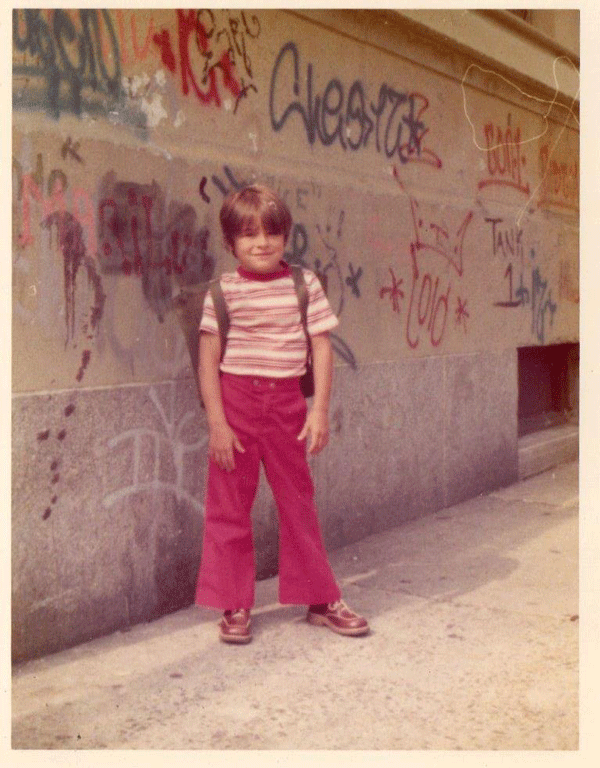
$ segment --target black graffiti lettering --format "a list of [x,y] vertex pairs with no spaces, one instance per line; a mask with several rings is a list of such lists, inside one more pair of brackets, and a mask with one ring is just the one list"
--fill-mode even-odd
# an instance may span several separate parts
[[61,151],[61,155],[63,159],[66,159],[68,155],[72,156],[78,162],[82,164],[84,162],[78,152],[80,146],[80,142],[73,143],[71,137],[68,137],[62,146]]
[[[321,115],[321,129],[320,136],[322,143],[326,146],[330,145],[338,138],[342,147],[346,147],[342,131],[343,122],[341,114],[344,102],[344,96],[342,84],[338,80],[334,79],[328,83],[323,96]],[[330,133],[327,129],[326,121],[327,115],[336,118],[334,130]],[[333,93],[333,100],[330,98]]]
[[[404,147],[406,154],[403,158],[408,161],[408,157],[414,154],[420,155],[421,151],[421,141],[426,131],[424,123],[417,119],[415,112],[415,95],[412,94],[408,97],[409,111],[408,115],[403,115],[403,123],[407,126],[409,134],[408,144]],[[401,151],[401,160],[403,157]]]
[[[388,88],[388,99],[392,105],[391,111],[387,121],[385,133],[384,146],[385,154],[389,159],[397,155],[401,161],[405,161],[402,151],[402,135],[403,125],[402,116],[400,115],[396,126],[395,121],[398,109],[407,99],[406,94],[399,93]],[[390,139],[393,138],[393,142],[390,148]]]
[[205,187],[207,183],[208,179],[204,176],[201,181],[199,185],[199,192],[203,199],[206,203],[210,203],[211,199],[207,194],[205,191]]
[[[231,187],[229,187],[215,174],[212,175],[211,180],[224,197],[228,195],[232,191],[238,190],[247,185],[250,182],[243,181],[239,181],[234,175],[232,170],[225,164],[223,167],[224,172]],[[206,202],[210,202],[210,199],[203,190],[206,183],[205,176],[200,186],[200,191]]]
[[334,352],[354,370],[357,368],[357,362],[354,354],[351,349],[345,341],[335,333],[330,333],[330,338]]
[[[45,81],[46,101],[51,114],[58,119],[61,110],[68,109],[78,115],[86,108],[97,108],[97,104],[85,102],[82,94],[87,91],[106,96],[110,103],[119,96],[121,87],[120,56],[117,38],[108,10],[78,10],[77,26],[73,17],[64,9],[54,9],[49,23],[38,9],[24,9],[13,11],[13,42],[15,49],[30,56],[32,62],[13,64],[13,75],[27,77],[27,85],[17,99],[16,103],[27,103],[25,93],[30,87],[30,80],[40,77]],[[108,39],[108,51],[104,53],[101,32],[102,27]],[[61,89],[62,84],[66,84],[66,89]]]
[[213,183],[219,190],[224,197],[229,193],[228,189],[221,181],[218,176],[213,174],[211,178]]
[[[273,130],[280,131],[292,113],[298,112],[304,124],[309,144],[313,145],[316,135],[315,124],[309,121],[308,117],[299,101],[291,101],[284,111],[281,117],[277,117],[275,107],[275,92],[279,79],[280,68],[287,57],[291,54],[293,69],[293,84],[292,88],[294,96],[298,97],[300,93],[298,50],[294,42],[288,42],[281,50],[276,60],[272,73],[269,102],[271,122]],[[310,105],[312,96],[312,65],[309,64],[307,70],[307,98]]]
[[348,105],[346,117],[346,125],[349,128],[351,123],[356,122],[360,125],[360,134],[357,140],[353,142],[351,130],[349,129],[348,144],[352,150],[357,150],[362,146],[366,146],[370,134],[373,129],[373,122],[366,112],[364,90],[360,81],[355,81],[351,86],[348,97]]
[[294,42],[287,42],[279,52],[272,71],[269,101],[271,124],[274,131],[280,131],[294,112],[300,116],[309,144],[313,145],[318,140],[326,147],[338,142],[343,149],[349,148],[353,151],[366,147],[371,134],[375,129],[375,144],[378,152],[384,151],[388,158],[398,157],[403,164],[416,155],[421,155],[421,142],[428,129],[419,118],[424,108],[417,113],[415,102],[421,96],[398,91],[385,83],[380,86],[378,100],[368,106],[364,86],[356,79],[348,90],[338,78],[330,78],[321,95],[315,91],[313,76],[313,63],[307,62],[305,88],[301,87],[301,68],[298,48]]
[[550,324],[553,324],[554,315],[558,307],[552,299],[551,291],[548,291],[548,280],[543,280],[540,273],[539,269],[535,268],[532,273],[532,290],[531,295],[532,317],[532,330],[536,335],[540,343],[545,343],[546,312],[550,312]]
[[375,136],[376,148],[379,153],[381,151],[380,134],[380,121],[386,106],[387,96],[387,88],[385,85],[381,85],[377,105],[371,103],[371,109],[376,118],[375,127]]
[[496,256],[500,250],[504,257],[516,256],[522,261],[524,257],[523,238],[523,228],[505,227],[501,228],[499,225],[503,224],[503,218],[492,218],[490,217],[483,220],[492,225],[492,253]]
[[305,227],[301,224],[294,224],[291,236],[291,243],[292,249],[290,254],[286,254],[286,259],[292,264],[301,264],[306,266],[303,258],[308,249],[308,236]]
[[349,264],[349,269],[350,275],[345,278],[345,284],[352,288],[352,293],[358,298],[360,298],[360,289],[358,283],[363,273],[362,267],[359,266],[356,271],[351,261]]

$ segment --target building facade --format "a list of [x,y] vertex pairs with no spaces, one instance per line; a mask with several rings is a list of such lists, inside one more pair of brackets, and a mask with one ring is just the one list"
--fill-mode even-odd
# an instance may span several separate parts
[[[18,10],[13,12],[12,262],[13,274],[12,595],[14,660],[33,658],[177,609],[191,603],[202,539],[207,430],[174,307],[179,292],[235,267],[221,241],[217,216],[225,193],[251,180],[270,184],[286,199],[295,218],[286,257],[316,271],[341,322],[332,338],[336,359],[330,446],[312,462],[326,543],[336,547],[517,480],[522,442],[548,424],[557,428],[577,415],[577,355],[579,336],[579,135],[578,12],[434,11],[266,10]],[[277,555],[276,513],[268,490],[262,482],[254,510],[258,575],[275,574]]]

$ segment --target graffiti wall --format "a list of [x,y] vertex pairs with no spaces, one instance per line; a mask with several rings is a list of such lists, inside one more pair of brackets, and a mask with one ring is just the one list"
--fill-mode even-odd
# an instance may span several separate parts
[[[55,595],[28,595],[25,585],[32,562],[18,542],[34,525],[52,526],[78,509],[82,485],[96,488],[87,501],[97,516],[138,515],[127,529],[117,571],[127,572],[129,588],[152,593],[152,578],[130,553],[141,547],[148,558],[175,542],[182,605],[189,595],[199,544],[185,550],[181,530],[201,532],[202,494],[196,467],[205,462],[206,429],[193,390],[187,350],[173,310],[180,291],[236,267],[221,241],[217,217],[224,195],[250,181],[270,183],[288,203],[294,218],[287,258],[316,271],[341,322],[332,338],[340,390],[354,395],[367,421],[367,370],[384,365],[393,382],[399,366],[445,365],[464,356],[509,358],[517,347],[578,340],[578,121],[574,103],[562,95],[542,96],[465,58],[428,67],[427,50],[402,56],[405,31],[385,29],[385,45],[376,45],[323,27],[306,15],[286,11],[18,9],[13,12],[13,142],[12,146],[13,390],[18,417],[13,442],[15,501],[27,485],[28,510],[16,513],[16,594],[23,627],[45,605],[59,605],[67,588],[55,572]],[[40,537],[36,556],[51,564],[57,556],[56,528],[52,548]],[[179,602],[148,597],[149,615]],[[452,394],[440,392],[439,412],[446,419]],[[138,529],[146,524],[153,546],[144,550]],[[272,513],[263,513],[257,524],[268,530]],[[133,410],[120,410],[124,391]],[[394,392],[400,413],[406,393]],[[132,596],[123,602],[131,619]],[[388,495],[400,492],[395,478]],[[375,18],[369,40],[378,37]],[[124,623],[120,613],[109,626]]]

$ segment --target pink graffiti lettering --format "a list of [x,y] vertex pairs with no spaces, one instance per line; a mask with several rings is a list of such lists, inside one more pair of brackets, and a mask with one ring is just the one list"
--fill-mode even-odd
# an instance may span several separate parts
[[[121,9],[115,9],[119,39],[119,48],[122,64],[126,64],[132,61],[142,61],[147,58],[151,50],[151,44],[154,38],[155,22],[152,16],[148,17],[148,10],[145,11],[143,18],[148,19],[147,28],[143,44],[141,46],[138,41],[137,18],[138,22],[141,16],[134,11],[125,11]],[[108,48],[108,42],[104,40],[103,50],[105,49],[110,52]],[[129,18],[129,30],[126,26],[126,13]]]
[[17,239],[19,247],[24,248],[34,243],[34,219],[39,225],[52,214],[68,212],[75,217],[83,229],[86,249],[90,255],[94,256],[97,249],[94,208],[90,195],[82,187],[70,188],[65,173],[59,169],[53,169],[45,182],[42,154],[37,155],[36,172],[23,174],[20,163],[13,158],[13,166],[18,178],[18,198],[21,202],[21,229]]

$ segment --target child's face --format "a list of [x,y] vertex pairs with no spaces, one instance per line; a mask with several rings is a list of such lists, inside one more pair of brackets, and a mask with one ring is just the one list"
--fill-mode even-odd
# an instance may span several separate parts
[[235,238],[233,252],[243,268],[249,271],[262,274],[266,274],[277,271],[284,253],[285,241],[283,234],[268,234],[260,221],[256,221],[254,226]]

